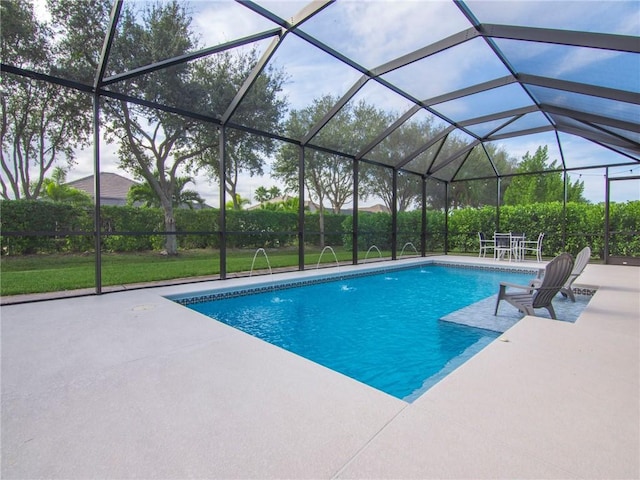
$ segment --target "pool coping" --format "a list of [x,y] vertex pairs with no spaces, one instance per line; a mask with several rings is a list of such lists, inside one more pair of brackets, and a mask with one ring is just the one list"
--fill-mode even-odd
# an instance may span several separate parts
[[398,264],[389,264],[385,265],[363,264],[347,270],[341,270],[344,266],[330,272],[318,270],[304,278],[273,279],[273,275],[266,276],[267,280],[262,277],[263,281],[249,286],[225,286],[204,290],[198,290],[189,293],[171,294],[164,297],[183,305],[187,305],[272,291],[275,287],[279,290],[367,276],[374,275],[384,272],[400,271],[428,265],[445,266],[466,269],[470,268],[497,271],[504,271],[535,274],[539,268],[527,268],[515,265],[511,268],[499,265],[479,265],[441,261],[436,261],[429,259],[413,260]]
[[[192,312],[164,297],[194,291],[194,285],[183,285],[2,307],[2,478],[92,478],[96,477],[203,478],[633,478],[640,476],[639,377],[640,270],[634,267],[589,265],[580,279],[580,285],[599,287],[575,325],[527,316],[486,348],[410,404],[397,399]],[[446,256],[429,259],[469,265],[518,266],[486,259]],[[265,282],[264,277],[225,280],[224,288]],[[276,275],[303,278],[318,275],[318,271]],[[198,287],[223,287],[219,280]],[[377,262],[353,270],[381,267]],[[525,269],[544,265],[526,261]]]

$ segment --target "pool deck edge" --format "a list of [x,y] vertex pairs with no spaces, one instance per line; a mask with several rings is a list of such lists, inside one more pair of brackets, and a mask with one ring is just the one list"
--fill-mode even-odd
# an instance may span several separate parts
[[[175,304],[163,296],[221,286],[221,282],[157,288],[2,307],[2,478],[502,478],[640,478],[640,268],[589,264],[579,283],[599,288],[575,324],[526,316],[500,338],[409,405],[408,404]],[[508,263],[469,257],[442,256],[401,262],[430,261],[504,266]],[[224,287],[247,283],[246,279],[233,279]],[[543,265],[525,262],[527,269]]]

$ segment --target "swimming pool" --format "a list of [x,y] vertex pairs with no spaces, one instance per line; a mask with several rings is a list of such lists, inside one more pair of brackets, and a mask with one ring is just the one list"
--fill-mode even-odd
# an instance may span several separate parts
[[531,278],[531,273],[518,273],[485,269],[459,268],[430,264],[372,274],[337,278],[325,277],[301,286],[290,282],[283,286],[269,285],[256,288],[261,293],[252,293],[242,290],[173,299],[194,310],[399,398],[412,401],[448,372],[480,350],[499,335],[495,332],[439,321],[443,316],[496,293],[500,280],[521,283]]

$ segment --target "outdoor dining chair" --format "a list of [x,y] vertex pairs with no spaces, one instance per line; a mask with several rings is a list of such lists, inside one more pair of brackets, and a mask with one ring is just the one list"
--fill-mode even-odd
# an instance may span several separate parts
[[544,233],[540,233],[537,240],[533,241],[520,241],[520,250],[522,253],[523,260],[527,252],[532,252],[536,254],[537,263],[542,261],[542,242],[544,237]]
[[524,244],[526,238],[525,233],[517,232],[511,232],[511,244],[512,254],[515,259],[519,261],[524,259],[524,252],[522,248]]
[[479,242],[480,248],[479,253],[479,257],[486,257],[487,250],[495,248],[495,244],[494,240],[487,239],[484,232],[478,232]]
[[502,233],[494,232],[494,258],[501,259],[505,257],[505,255],[508,256],[509,261],[511,261],[512,248],[511,241],[511,233]]

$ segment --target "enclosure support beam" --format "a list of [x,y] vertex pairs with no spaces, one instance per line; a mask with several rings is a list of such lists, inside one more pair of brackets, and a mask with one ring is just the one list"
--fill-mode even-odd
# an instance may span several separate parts
[[566,249],[566,236],[567,228],[566,230],[567,212],[568,188],[568,176],[566,168],[566,163],[561,143],[558,132],[556,130],[555,135],[560,155],[563,168],[563,211],[562,234],[562,247],[564,252]]
[[495,231],[500,231],[500,207],[502,199],[501,196],[501,177],[497,177],[497,190],[496,195],[497,193],[496,202],[496,212],[495,227]]
[[98,92],[103,80],[112,45],[116,32],[117,23],[123,4],[123,0],[116,0],[113,5],[110,16],[109,29],[105,38],[103,44],[94,81],[93,110],[93,125],[94,135],[93,139],[94,159],[94,224],[95,256],[95,290],[96,294],[102,294],[102,269],[101,246],[102,242],[101,231],[101,195],[100,154],[100,96]]
[[398,173],[398,169],[393,169],[392,184],[392,202],[391,206],[392,220],[391,244],[392,254],[392,260],[397,260],[397,195]]
[[444,225],[445,229],[444,238],[444,253],[448,255],[449,247],[448,249],[449,239],[449,224],[448,219],[449,208],[450,186],[450,182],[445,182],[445,193],[444,216]]
[[111,76],[105,79],[102,84],[105,86],[124,81],[154,72],[190,62],[222,52],[250,44],[279,35],[281,31],[280,27],[269,30],[235,40],[199,50],[195,52],[191,52],[175,57],[163,60],[152,64],[139,67],[132,70]]
[[426,193],[427,177],[422,175],[422,186],[421,191],[422,195],[421,214],[421,256],[424,257],[426,256],[427,223],[427,191]]
[[93,143],[94,151],[94,219],[95,261],[95,290],[96,294],[102,294],[102,279],[101,268],[102,264],[101,255],[101,210],[100,171],[100,111],[99,107],[100,97],[97,95],[93,95],[93,127],[94,133]]
[[[633,151],[638,149],[640,145],[629,138],[625,137],[613,130],[609,130],[595,124],[581,121],[588,128],[583,128],[560,124],[556,127],[558,131],[578,136],[616,152],[625,157],[630,158],[638,162],[637,158],[633,157],[618,149],[623,148]],[[627,130],[630,138],[633,134],[634,130]]]
[[358,262],[358,213],[359,205],[358,201],[359,189],[359,161],[354,159],[353,164],[353,199],[352,222],[352,262],[355,266]]
[[562,247],[563,251],[566,251],[567,239],[567,230],[566,226],[567,218],[567,208],[568,186],[568,175],[565,169],[563,172],[563,212],[562,217],[563,215],[562,228]]
[[305,147],[301,145],[300,147],[298,173],[298,186],[299,196],[298,219],[298,270],[303,271],[305,267],[304,255],[305,251],[304,246],[305,238],[304,233],[305,219],[304,208],[305,186],[304,182],[305,172]]
[[607,264],[609,263],[609,254],[610,220],[609,212],[610,210],[610,191],[609,170],[609,166],[605,170],[605,208],[604,231],[604,263]]
[[273,38],[271,42],[244,82],[240,89],[236,94],[231,103],[221,118],[223,124],[226,124],[231,118],[236,111],[240,104],[244,99],[251,87],[253,86],[260,75],[262,73],[280,45],[285,35],[283,34],[274,38]]
[[548,43],[552,44],[594,48],[634,53],[640,53],[640,46],[637,41],[637,37],[623,35],[554,29],[508,25],[504,25],[483,23],[479,26],[481,35],[485,37]]
[[220,182],[220,198],[219,221],[219,230],[220,270],[219,275],[221,280],[226,279],[227,268],[226,247],[227,239],[226,216],[226,194],[225,190],[226,176],[226,127],[223,125],[219,127],[219,160]]

